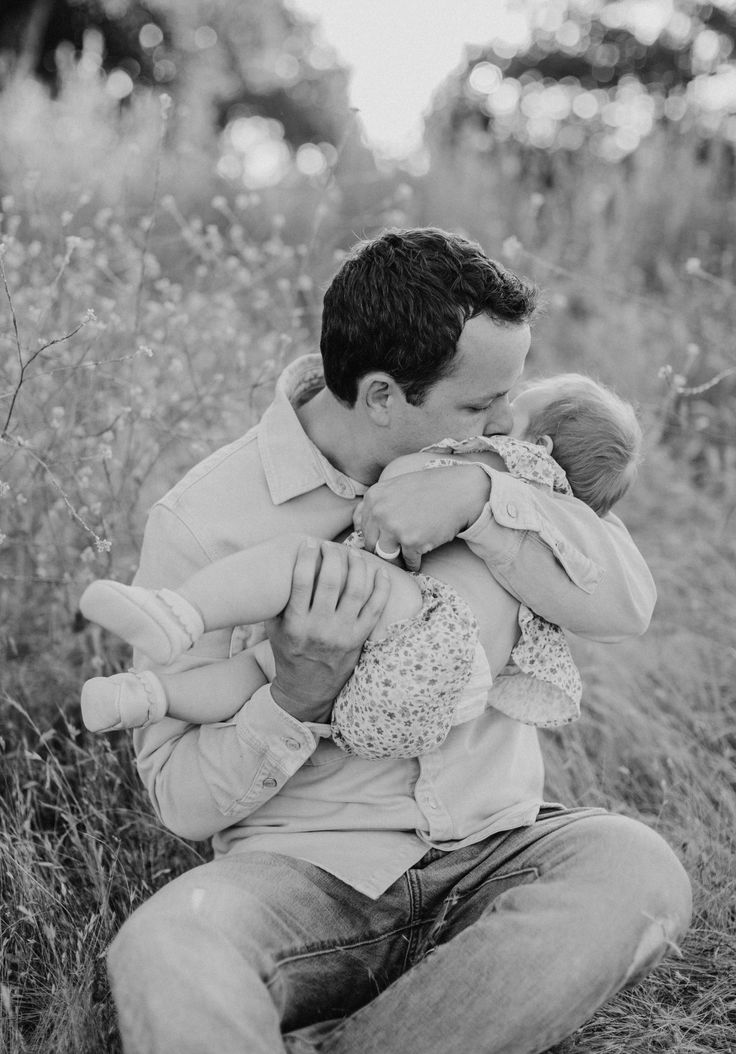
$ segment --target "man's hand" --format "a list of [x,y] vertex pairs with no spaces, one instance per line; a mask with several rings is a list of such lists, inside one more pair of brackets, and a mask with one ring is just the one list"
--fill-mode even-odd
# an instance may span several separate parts
[[362,531],[366,549],[373,551],[379,541],[382,552],[393,553],[400,547],[407,570],[419,571],[422,555],[453,539],[477,519],[489,497],[490,481],[484,470],[475,464],[426,469],[380,481],[369,489],[354,514],[355,527]]
[[270,689],[275,702],[300,721],[329,722],[334,699],[353,671],[364,643],[375,626],[386,605],[390,590],[389,576],[379,569],[376,573],[358,552],[340,544],[325,542],[320,545],[308,542],[301,546],[294,568],[289,602],[282,614],[266,626],[275,660],[276,674]]

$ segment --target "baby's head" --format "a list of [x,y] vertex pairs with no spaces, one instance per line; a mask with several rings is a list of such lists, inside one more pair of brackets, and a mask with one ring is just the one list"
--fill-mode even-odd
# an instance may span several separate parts
[[569,373],[527,383],[511,404],[514,417],[513,436],[544,445],[565,472],[574,495],[586,503],[599,515],[605,515],[623,495],[634,480],[641,457],[642,433],[633,407],[603,385],[584,375]]

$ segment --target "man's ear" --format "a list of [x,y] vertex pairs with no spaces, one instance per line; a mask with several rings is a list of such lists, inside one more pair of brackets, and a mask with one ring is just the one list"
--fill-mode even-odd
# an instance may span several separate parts
[[536,444],[544,447],[548,454],[552,455],[554,444],[551,436],[547,435],[543,435],[536,438]]
[[358,390],[358,400],[364,407],[366,412],[375,424],[381,427],[390,425],[398,394],[400,390],[391,376],[382,372],[373,372],[363,376],[359,381]]

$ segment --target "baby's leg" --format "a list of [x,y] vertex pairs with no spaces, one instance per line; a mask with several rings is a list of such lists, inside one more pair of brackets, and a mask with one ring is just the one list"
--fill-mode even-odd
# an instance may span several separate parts
[[[319,541],[299,533],[280,536],[222,559],[200,570],[179,587],[177,592],[200,613],[206,630],[211,630],[265,621],[278,615],[286,606],[290,596],[294,566],[300,547],[305,544],[315,547],[340,544]],[[354,555],[365,561],[370,575],[382,569],[390,576],[391,593],[382,616],[370,639],[381,639],[389,625],[415,615],[421,608],[421,593],[413,577],[403,570],[366,551],[350,550]]]
[[80,609],[85,617],[111,631],[145,653],[158,665],[168,665],[181,653],[191,647],[205,631],[234,625],[260,622],[275,616],[285,607],[289,597],[294,563],[301,543],[318,546],[320,542],[293,534],[278,537],[220,560],[199,571],[174,591],[170,589],[151,590],[107,580],[95,581],[85,590],[80,600]]
[[289,599],[294,566],[299,548],[303,544],[319,547],[320,541],[298,534],[288,534],[276,537],[220,559],[197,572],[178,587],[177,593],[190,603],[200,614],[206,631],[244,624],[258,623],[274,617],[284,609]]
[[258,688],[269,682],[253,648],[227,660],[182,672],[170,673],[146,670],[119,674],[106,678],[94,678],[86,682],[82,691],[82,716],[88,730],[98,732],[140,727],[168,716],[194,724],[212,723],[231,719]]
[[[325,547],[336,543],[322,542],[303,535],[289,533],[233,554],[202,569],[183,583],[177,590],[163,589],[154,591],[107,580],[95,582],[86,589],[79,603],[82,614],[144,651],[157,665],[167,665],[196,642],[203,632],[235,625],[257,623],[275,617],[283,610],[289,599],[295,562],[301,546]],[[372,637],[383,635],[386,625],[415,613],[420,605],[419,590],[405,572],[380,560],[372,554],[350,550],[353,560],[357,557],[365,561],[369,573],[375,573],[380,565],[392,578],[391,596]]]
[[177,673],[158,673],[168,699],[168,716],[194,724],[211,723],[228,720],[234,716],[254,693],[269,681],[251,648],[221,662]]

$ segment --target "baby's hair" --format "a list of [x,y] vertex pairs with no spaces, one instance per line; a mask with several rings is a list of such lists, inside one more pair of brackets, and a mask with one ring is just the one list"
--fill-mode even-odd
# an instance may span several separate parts
[[552,456],[565,472],[573,494],[588,505],[600,516],[605,515],[625,493],[635,478],[641,458],[642,432],[633,406],[604,385],[582,374],[569,373],[530,383],[525,389],[549,387],[551,397],[549,403],[529,420],[529,437],[534,440],[548,434],[553,442]]

